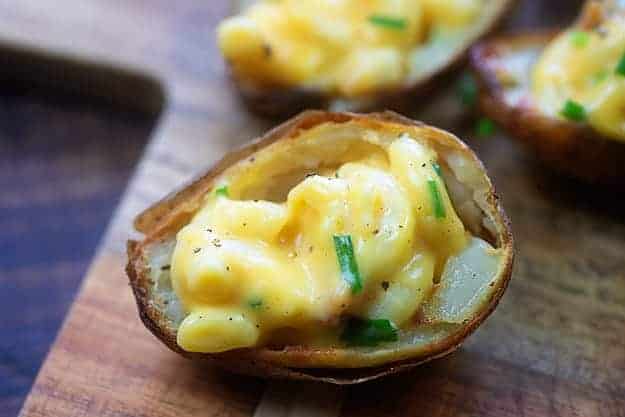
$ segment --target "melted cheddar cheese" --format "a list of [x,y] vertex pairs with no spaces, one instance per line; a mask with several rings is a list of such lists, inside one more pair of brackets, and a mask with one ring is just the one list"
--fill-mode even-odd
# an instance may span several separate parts
[[[348,147],[335,140],[334,155],[345,155],[342,162],[313,167],[314,172],[295,179],[270,171],[283,163],[313,157],[320,147],[300,148],[298,153],[269,158],[267,152],[256,155],[245,169],[220,175],[214,190],[204,198],[202,206],[189,223],[179,231],[171,265],[172,284],[187,313],[178,330],[178,344],[189,352],[219,352],[239,348],[288,343],[320,345],[339,342],[341,319],[347,316],[389,320],[400,329],[409,325],[423,303],[431,294],[449,258],[467,247],[470,235],[455,212],[436,164],[438,154],[407,134],[395,135],[395,139],[383,143],[374,136],[356,139]],[[332,237],[350,235],[363,286],[362,292],[354,293],[342,274]],[[246,190],[264,181],[270,188],[288,184],[283,198],[269,198],[273,190],[261,190],[266,199],[251,199]]]
[[586,120],[592,127],[605,136],[617,140],[625,141],[625,76],[617,71],[620,62],[625,56],[625,15],[621,12],[613,15],[599,26],[591,30],[576,28],[563,32],[548,45],[534,69],[532,83],[532,94],[537,100],[537,104],[542,112],[553,117],[563,117],[561,112],[567,100],[572,100],[585,108]]
[[[267,0],[256,2],[242,14],[227,19],[218,26],[218,45],[238,78],[269,86],[295,86],[312,89],[347,97],[361,96],[383,89],[398,87],[413,74],[429,67],[430,63],[420,61],[438,61],[435,56],[442,42],[449,53],[453,49],[444,39],[462,40],[461,32],[475,21],[486,0]],[[421,55],[426,44],[434,47],[428,57]]]

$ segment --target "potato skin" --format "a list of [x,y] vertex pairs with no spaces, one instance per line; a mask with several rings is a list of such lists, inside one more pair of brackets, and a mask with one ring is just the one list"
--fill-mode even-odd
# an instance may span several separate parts
[[[317,91],[295,87],[269,86],[260,86],[238,79],[230,67],[229,76],[234,89],[245,105],[252,112],[265,117],[275,119],[285,119],[308,109],[330,109],[333,103],[338,97]],[[375,95],[365,97],[362,102],[346,100],[350,111],[365,112],[387,109],[402,112],[406,112],[418,106],[420,100],[426,98],[432,93],[449,82],[455,72],[465,64],[471,44],[467,44],[459,51],[441,68],[437,71],[429,73],[411,83],[392,89],[379,90]],[[503,20],[511,11],[516,4],[518,0],[498,0],[499,9],[482,28],[481,33],[473,40],[476,42],[495,31]]]
[[[381,123],[391,123],[423,127],[428,126],[391,112],[377,113],[365,115],[350,113],[333,113],[318,111],[308,111],[275,128],[262,137],[227,155],[205,174],[177,193],[165,198],[137,217],[135,227],[147,236],[142,242],[129,241],[127,246],[128,262],[126,269],[137,304],[140,317],[146,327],[159,339],[173,351],[191,359],[211,363],[233,372],[269,378],[274,378],[319,381],[341,385],[355,384],[408,370],[428,361],[445,356],[457,349],[460,345],[490,314],[496,307],[510,280],[513,260],[513,241],[509,222],[490,183],[487,203],[495,214],[495,225],[500,246],[504,252],[502,272],[503,277],[489,299],[487,307],[476,317],[451,336],[434,345],[424,354],[408,360],[393,362],[382,366],[350,369],[326,368],[305,368],[306,358],[319,354],[332,355],[334,349],[314,349],[303,346],[290,347],[286,350],[277,352],[264,348],[236,350],[217,354],[190,353],[181,349],[176,343],[176,330],[169,325],[169,321],[150,299],[151,286],[146,248],[164,241],[189,220],[190,215],[201,201],[201,196],[212,187],[212,180],[229,166],[248,157],[258,150],[280,140],[293,140],[299,131],[309,129],[326,122],[344,123],[351,121],[360,121],[369,125],[373,128]],[[442,138],[449,145],[483,168],[476,155],[460,140],[450,135]],[[301,361],[303,366],[281,366],[275,362],[275,354],[290,354],[291,363]],[[436,134],[443,133],[437,129],[430,128]]]
[[[271,87],[261,88],[240,83],[233,74],[230,74],[231,84],[246,107],[254,113],[270,119],[281,120],[295,115],[308,109],[329,109],[336,98],[316,91],[295,88]],[[455,74],[466,62],[466,54],[459,54],[446,67],[435,73],[431,74],[411,85],[391,90],[379,91],[375,97],[368,97],[365,101],[358,103],[348,101],[351,110],[361,112],[374,111],[380,109],[388,109],[400,112],[408,112],[419,105],[418,103],[449,83]]]
[[533,104],[529,90],[525,99],[517,106],[510,105],[504,98],[504,87],[495,73],[493,62],[501,58],[504,54],[527,48],[541,48],[557,35],[557,30],[540,33],[524,33],[499,37],[484,42],[475,46],[470,53],[471,66],[479,85],[479,104],[482,111],[505,129],[549,167],[562,174],[580,179],[586,182],[621,187],[625,186],[625,143],[606,138],[587,124],[576,123],[561,119],[555,119],[541,114]]

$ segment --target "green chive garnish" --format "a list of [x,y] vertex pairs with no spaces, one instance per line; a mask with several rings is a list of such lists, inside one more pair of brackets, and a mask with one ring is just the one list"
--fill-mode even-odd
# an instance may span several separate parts
[[618,75],[625,76],[625,52],[619,61],[616,68],[616,72]]
[[439,190],[437,182],[434,180],[428,180],[428,186],[430,194],[432,201],[433,208],[436,219],[441,219],[446,217],[446,211],[443,202],[441,194]]
[[592,76],[592,82],[595,84],[599,84],[606,80],[609,74],[607,70],[603,70],[599,71]]
[[402,30],[406,28],[407,24],[406,19],[376,14],[369,16],[368,21],[373,24],[384,27],[390,29],[398,30]]
[[382,319],[362,319],[352,318],[347,323],[341,336],[342,340],[351,346],[375,346],[384,342],[393,342],[398,340],[398,329],[390,320]]
[[478,93],[478,87],[476,82],[474,78],[471,74],[467,73],[462,76],[457,85],[457,94],[462,104],[468,107],[473,107],[477,103]]
[[353,294],[361,293],[362,289],[362,280],[358,268],[353,248],[351,236],[347,235],[335,235],[333,238],[336,252],[343,279],[350,285]]
[[255,299],[251,299],[248,303],[249,307],[253,308],[251,309],[256,309],[262,306],[263,304],[263,303],[262,299],[258,298],[253,298]]
[[567,100],[561,112],[562,116],[569,120],[579,122],[586,120],[587,115],[584,107],[580,104],[572,100]]
[[570,39],[572,44],[577,48],[581,48],[585,47],[588,43],[590,39],[590,37],[588,33],[583,31],[573,31],[570,35]]
[[487,137],[493,135],[496,129],[495,123],[490,119],[485,117],[481,117],[477,122],[475,129],[477,135],[483,137]]
[[226,186],[221,186],[215,190],[215,194],[218,196],[221,196],[228,197],[229,195],[228,187]]
[[437,174],[438,176],[442,178],[442,171],[440,166],[437,162],[433,162],[432,165],[432,166],[434,170]]

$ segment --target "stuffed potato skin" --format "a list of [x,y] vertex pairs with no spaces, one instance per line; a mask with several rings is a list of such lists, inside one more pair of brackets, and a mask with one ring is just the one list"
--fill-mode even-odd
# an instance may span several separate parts
[[343,96],[334,91],[325,91],[319,88],[299,84],[289,85],[282,85],[275,83],[256,82],[237,73],[231,61],[227,63],[229,77],[235,90],[245,105],[253,112],[266,117],[284,119],[307,109],[326,109],[334,111],[373,111],[381,109],[405,110],[413,108],[420,98],[425,97],[440,86],[445,84],[456,70],[461,67],[466,58],[470,46],[496,29],[499,24],[516,3],[516,0],[489,0],[488,7],[484,7],[481,15],[467,33],[461,45],[449,49],[448,54],[436,68],[426,68],[416,76],[412,75],[400,82],[392,85],[382,85],[367,92],[353,97]]
[[[390,112],[367,115],[360,115],[349,113],[331,113],[311,111],[305,113],[273,130],[263,137],[226,156],[204,175],[182,190],[152,207],[137,218],[135,227],[146,235],[146,239],[140,242],[129,241],[127,270],[142,320],[148,329],[172,350],[186,357],[211,362],[233,371],[267,377],[316,380],[339,384],[352,384],[409,369],[422,363],[445,355],[455,350],[466,337],[480,325],[496,306],[510,279],[513,258],[512,237],[507,219],[477,157],[461,142],[453,136]],[[181,349],[176,342],[176,327],[165,306],[152,293],[153,280],[150,276],[150,265],[148,258],[152,247],[164,244],[171,235],[188,221],[201,202],[201,197],[213,187],[212,180],[231,165],[251,157],[257,151],[279,141],[297,140],[298,133],[324,123],[358,123],[373,129],[378,129],[387,124],[424,129],[433,142],[459,156],[479,174],[479,181],[485,189],[479,189],[480,200],[485,213],[481,223],[490,225],[482,231],[489,235],[489,239],[495,241],[504,254],[498,275],[481,310],[473,317],[446,337],[428,345],[418,355],[409,358],[371,366],[356,366],[350,369],[336,365],[335,359],[347,353],[336,349],[314,349],[303,346],[290,346],[284,349],[276,350],[265,348],[245,349],[216,354],[204,354],[190,353]]]
[[[486,115],[494,120],[529,149],[544,163],[555,171],[591,183],[620,186],[625,185],[625,143],[607,138],[587,124],[574,122],[561,118],[552,118],[541,113],[533,101],[530,90],[530,81],[531,68],[538,58],[540,53],[559,32],[554,30],[541,33],[524,33],[499,37],[483,42],[472,49],[470,57],[472,68],[480,87],[479,103],[482,110]],[[526,60],[526,71],[522,72],[526,77],[519,77],[511,84],[507,76],[509,67],[518,64],[519,60]],[[514,101],[509,99],[510,88],[516,89]]]

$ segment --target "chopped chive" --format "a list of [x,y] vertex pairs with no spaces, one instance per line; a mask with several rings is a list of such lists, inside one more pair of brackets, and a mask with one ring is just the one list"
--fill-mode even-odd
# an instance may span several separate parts
[[218,196],[222,196],[227,197],[229,196],[229,191],[227,186],[221,186],[215,190],[215,194]]
[[590,39],[590,37],[588,33],[584,31],[573,31],[570,35],[570,39],[572,44],[577,48],[581,48],[585,47],[588,43]]
[[359,293],[363,290],[362,281],[354,253],[351,235],[335,235],[333,238],[336,252],[343,279],[350,285],[353,294]]
[[398,329],[390,320],[384,319],[365,319],[351,318],[347,323],[341,335],[342,340],[351,346],[375,346],[384,342],[393,342],[398,340]]
[[402,30],[406,28],[407,24],[406,19],[376,14],[369,16],[368,21],[373,24],[384,27],[390,29],[398,30]]
[[263,304],[263,303],[262,299],[258,298],[254,298],[248,301],[249,308],[250,306],[252,309],[256,309],[262,306]]
[[435,216],[438,220],[446,217],[446,212],[438,185],[435,180],[428,180],[428,187],[429,189]]
[[477,135],[483,137],[487,137],[493,135],[496,129],[496,124],[490,119],[485,117],[481,117],[477,122],[475,129]]
[[437,162],[433,162],[432,165],[432,166],[434,170],[437,174],[438,176],[442,178],[442,171],[440,166]]
[[607,70],[603,70],[599,71],[592,76],[592,82],[595,84],[599,84],[606,80],[609,74]]
[[457,87],[457,94],[462,104],[468,107],[473,107],[477,103],[478,93],[478,87],[476,82],[474,78],[470,73],[465,73],[458,82]]
[[574,101],[569,99],[565,103],[561,112],[562,116],[569,120],[579,122],[585,121],[587,116],[585,108],[580,104]]
[[624,53],[618,63],[616,68],[616,72],[618,75],[625,76],[625,53]]

